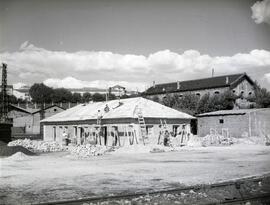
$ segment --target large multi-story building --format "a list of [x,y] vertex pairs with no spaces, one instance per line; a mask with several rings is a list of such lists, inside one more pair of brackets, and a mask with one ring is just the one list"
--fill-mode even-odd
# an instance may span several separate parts
[[126,88],[119,85],[114,85],[116,86],[109,87],[108,89],[102,88],[94,88],[90,87],[78,88],[69,88],[68,90],[72,92],[73,93],[80,93],[82,96],[84,93],[88,93],[92,94],[97,93],[102,94],[106,94],[110,93],[116,95],[114,96],[120,97],[124,95],[129,95],[136,94],[136,92],[134,91],[130,91],[126,90]]
[[255,84],[251,78],[245,73],[238,74],[218,76],[209,78],[200,79],[185,81],[179,81],[170,83],[162,84],[155,84],[144,92],[143,95],[151,99],[157,97],[161,100],[168,95],[173,95],[175,94],[180,97],[187,93],[191,93],[201,97],[205,94],[218,95],[227,91],[233,91],[231,92],[237,95],[241,95],[244,98],[250,97],[254,95]]

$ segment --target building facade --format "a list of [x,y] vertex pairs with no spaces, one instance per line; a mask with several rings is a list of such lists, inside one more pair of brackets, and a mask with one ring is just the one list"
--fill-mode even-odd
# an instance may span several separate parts
[[43,109],[33,109],[27,108],[25,109],[14,105],[10,105],[10,110],[8,114],[8,118],[12,119],[13,124],[12,131],[12,137],[17,136],[22,135],[20,136],[27,135],[36,135],[40,134],[40,121],[44,118],[49,117],[63,111],[64,109],[56,105],[49,106]]
[[246,73],[240,73],[242,74],[227,75],[208,78],[194,80],[178,82],[169,83],[163,84],[155,84],[142,94],[148,98],[153,99],[158,97],[160,101],[167,95],[177,95],[179,98],[188,93],[194,94],[200,97],[206,94],[214,95],[218,95],[227,91],[230,91],[236,95],[246,98],[254,96],[255,84],[251,79]]
[[103,94],[113,94],[118,97],[120,97],[124,95],[130,95],[137,94],[137,92],[136,91],[132,91],[126,90],[126,88],[122,86],[118,85],[113,86],[108,88],[109,89],[99,88],[86,87],[82,88],[71,88],[67,89],[73,94],[74,93],[78,93],[82,96],[84,93],[88,93],[92,94],[96,93]]
[[[43,137],[45,141],[55,141],[62,142],[64,134],[67,134],[68,138],[77,144],[82,144],[90,139],[94,138],[97,130],[101,131],[102,140],[106,145],[110,145],[109,142],[112,136],[113,131],[116,130],[119,136],[120,145],[122,146],[126,143],[130,143],[130,137],[135,138],[138,143],[142,143],[144,136],[148,143],[154,144],[158,143],[158,138],[161,126],[165,129],[164,126],[170,132],[178,132],[180,129],[190,133],[190,121],[196,118],[189,115],[144,98],[139,97],[137,98],[131,98],[120,100],[114,100],[106,102],[99,102],[79,105],[56,115],[41,121],[43,128]],[[143,117],[144,124],[140,123],[138,112],[140,111]],[[146,133],[141,133],[144,128]]]
[[197,116],[198,122],[198,134],[201,138],[209,134],[216,134],[228,136],[237,138],[246,137],[256,137],[267,138],[267,135],[270,139],[270,108],[264,108],[260,109],[252,109],[230,110],[223,110],[214,112],[206,113],[201,114]]

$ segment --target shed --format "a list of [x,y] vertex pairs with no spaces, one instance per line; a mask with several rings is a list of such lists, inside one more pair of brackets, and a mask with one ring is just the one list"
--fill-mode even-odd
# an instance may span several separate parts
[[229,136],[237,138],[242,137],[263,137],[270,136],[270,108],[264,108],[260,109],[250,109],[228,110],[222,110],[214,112],[204,113],[197,116],[198,122],[198,134],[201,138],[209,134],[217,133],[218,134]]
[[19,136],[36,135],[40,134],[40,121],[43,117],[44,115],[44,118],[49,117],[53,115],[63,111],[64,110],[63,108],[56,105],[54,105],[48,106],[43,109],[24,108],[14,105],[10,104],[9,107],[10,110],[8,114],[9,118],[11,118],[13,122],[12,133],[13,136]]
[[190,121],[195,118],[192,116],[141,97],[136,98],[131,98],[118,100],[114,100],[106,102],[99,102],[86,104],[82,104],[43,120],[41,122],[44,127],[43,135],[45,141],[63,141],[63,133],[66,133],[70,139],[76,139],[76,144],[81,144],[85,142],[87,137],[93,136],[97,127],[101,127],[104,144],[108,143],[106,139],[110,137],[112,130],[116,128],[120,137],[120,141],[124,142],[131,133],[137,137],[138,141],[142,141],[143,134],[142,131],[145,128],[148,143],[157,143],[159,134],[160,127],[166,127],[167,130],[171,132],[177,132],[180,128],[190,132]]

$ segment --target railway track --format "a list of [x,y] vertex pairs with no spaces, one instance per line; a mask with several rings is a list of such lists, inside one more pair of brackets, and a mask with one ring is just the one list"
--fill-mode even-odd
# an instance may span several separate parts
[[[190,204],[198,204],[196,203],[211,205],[220,204],[244,204],[247,202],[253,202],[256,204],[270,204],[270,176],[262,176],[258,177],[252,177],[218,183],[210,184],[206,184],[164,190],[149,192],[141,192],[126,194],[122,194],[110,196],[93,197],[68,200],[48,202],[42,203],[37,203],[40,205],[50,204],[51,205],[57,205],[66,204],[71,205],[104,204],[173,204],[189,204],[189,199],[189,195],[196,198],[197,197],[197,203],[192,200]],[[226,193],[229,191],[230,189],[231,195],[227,193],[227,197],[222,198],[216,198],[210,195],[212,192],[218,194],[223,192]],[[257,189],[257,192],[252,194],[245,189],[250,186],[254,187],[251,189]],[[198,198],[202,193],[206,193],[202,199],[203,200],[198,199]],[[225,189],[227,192],[224,192]],[[208,201],[207,196],[209,199]]]

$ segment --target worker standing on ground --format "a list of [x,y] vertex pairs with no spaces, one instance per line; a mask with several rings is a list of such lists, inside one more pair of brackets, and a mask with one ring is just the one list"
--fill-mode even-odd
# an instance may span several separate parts
[[96,145],[99,145],[97,144],[101,145],[101,132],[100,127],[96,127],[95,134]]
[[118,146],[116,145],[120,146],[120,140],[118,132],[117,127],[113,127],[113,130],[111,135],[113,138],[113,146]]
[[170,134],[168,130],[166,130],[164,136],[164,144],[163,142],[164,146],[169,146],[170,144]]
[[159,132],[158,143],[156,144],[163,144],[164,139],[163,134],[164,136],[164,132],[162,126],[163,125],[159,125]]
[[66,131],[67,130],[64,130],[62,136],[62,138],[64,146],[67,146],[68,144],[68,135]]

